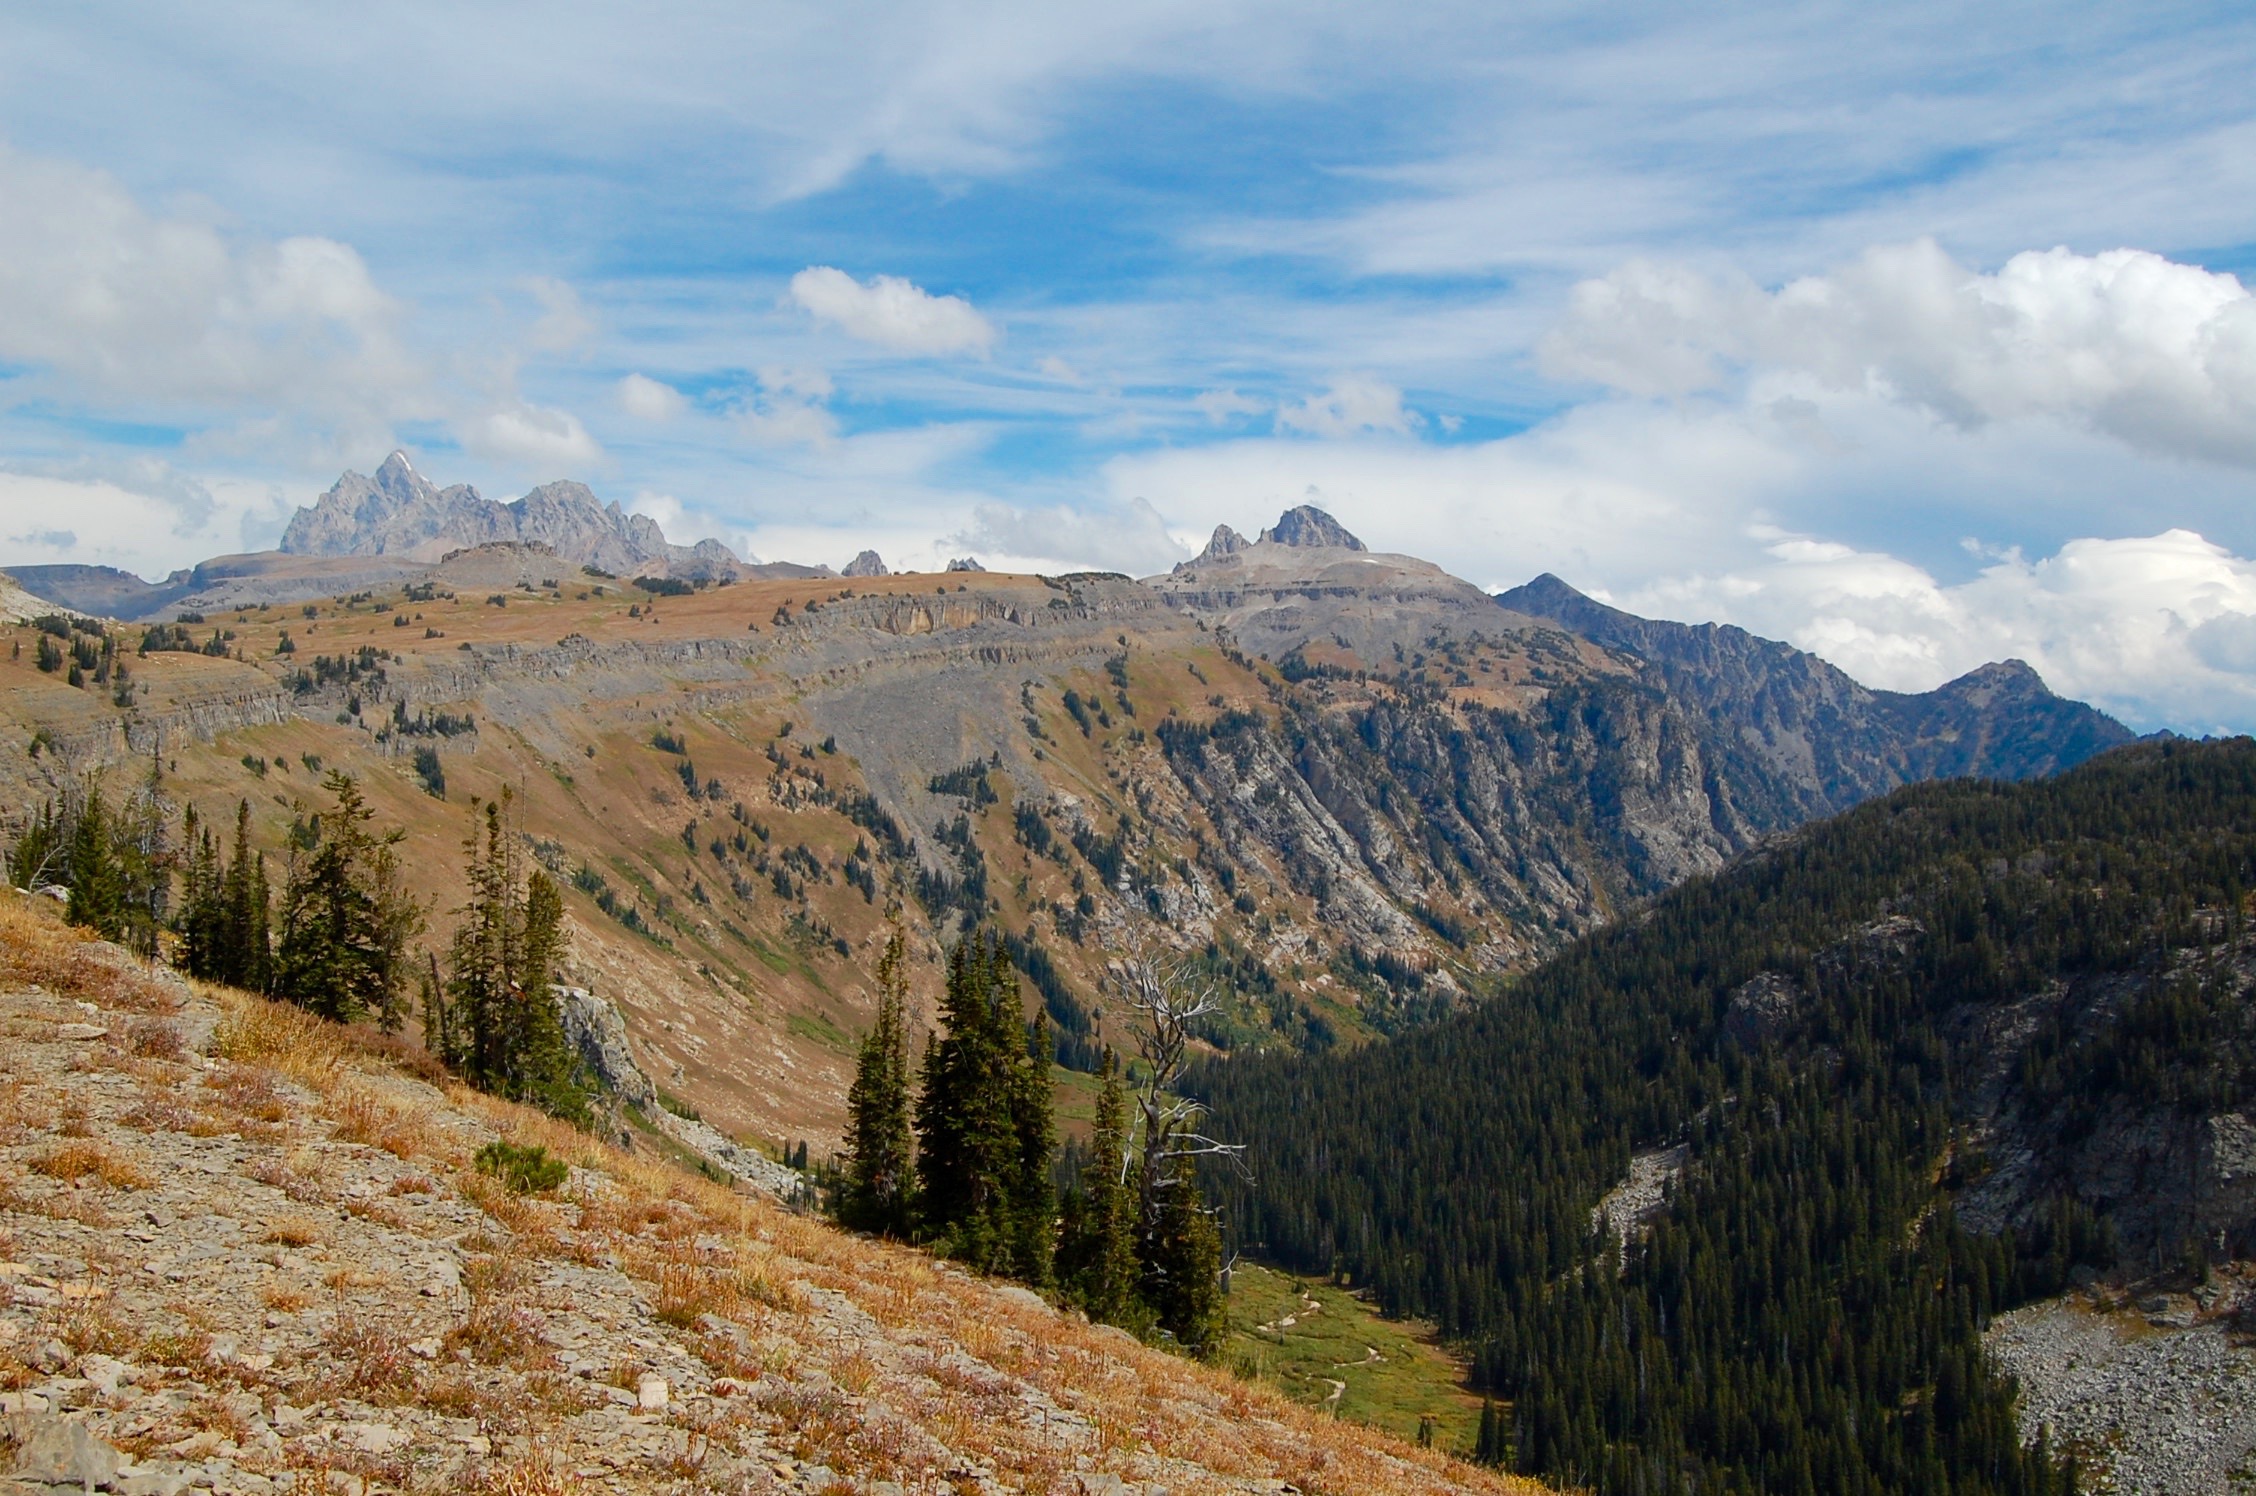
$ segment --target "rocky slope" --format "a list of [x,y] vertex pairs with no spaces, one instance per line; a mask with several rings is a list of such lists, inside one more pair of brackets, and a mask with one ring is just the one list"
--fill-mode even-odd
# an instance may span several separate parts
[[1906,782],[1965,775],[2021,779],[2057,772],[2134,737],[2125,727],[2084,704],[2055,697],[2031,668],[2016,659],[1990,664],[1927,693],[1907,694],[1868,689],[1820,658],[1728,625],[1690,625],[1642,619],[1598,603],[1548,574],[1495,598],[1503,609],[1552,621],[1582,638],[1636,657],[1645,676],[1740,744],[1771,785],[1804,819],[1841,810]]
[[[867,1022],[867,965],[891,909],[915,935],[919,991],[936,990],[940,947],[968,917],[994,920],[1021,943],[1030,993],[1065,1033],[1060,1056],[1083,1065],[1101,1039],[1106,959],[1129,940],[1172,947],[1222,987],[1226,1009],[1206,1035],[1215,1046],[1347,1044],[1460,1002],[1645,897],[1798,823],[1824,795],[1788,779],[1757,750],[1748,721],[1621,647],[1509,609],[1424,561],[1372,553],[1313,511],[1142,584],[1119,576],[745,577],[666,597],[586,575],[540,544],[479,545],[432,566],[389,557],[266,557],[276,569],[339,568],[332,591],[290,607],[247,592],[146,657],[124,632],[131,688],[37,672],[30,629],[0,666],[0,796],[27,807],[102,770],[120,793],[162,758],[161,796],[226,822],[247,796],[257,838],[279,865],[294,818],[319,810],[317,763],[359,772],[413,850],[439,939],[461,894],[457,869],[468,798],[513,790],[528,838],[570,888],[581,984],[619,1002],[658,1082],[735,1134],[834,1141],[853,1035]],[[1952,697],[1965,736],[2021,744],[2022,763],[2065,762],[2105,737],[2106,719],[2072,704],[2010,692]],[[1870,783],[1936,767],[1870,726]],[[208,565],[211,599],[270,583],[246,558]],[[414,763],[435,753],[446,798],[425,792]],[[2015,768],[1994,752],[1969,761],[1987,773]],[[1766,645],[1805,675],[1827,668]]]
[[[1171,1357],[909,1251],[845,1235],[642,1153],[623,1154],[522,1110],[403,1071],[383,1045],[242,994],[197,989],[70,935],[29,901],[7,898],[0,916],[0,1487],[19,1492],[597,1492],[1272,1492],[1503,1492],[1535,1489],[1294,1406],[1275,1393]],[[494,1142],[548,1149],[570,1166],[563,1181],[521,1193],[475,1161]]]

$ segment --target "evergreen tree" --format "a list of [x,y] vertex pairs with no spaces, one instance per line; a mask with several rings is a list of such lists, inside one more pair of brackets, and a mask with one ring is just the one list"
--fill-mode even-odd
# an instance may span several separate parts
[[1158,1325],[1191,1354],[1207,1359],[1218,1353],[1226,1335],[1226,1303],[1221,1280],[1221,1237],[1213,1213],[1206,1208],[1189,1156],[1168,1159],[1154,1210],[1146,1220],[1140,1257],[1142,1295],[1154,1313]]
[[1050,1163],[1055,1149],[1052,1087],[1049,1071],[1055,1038],[1044,1017],[1021,1023],[1016,974],[999,942],[993,948],[999,1027],[1019,1027],[1024,1036],[1021,1051],[1006,1076],[1016,1150],[1009,1196],[1011,1273],[1024,1281],[1041,1287],[1052,1282],[1056,1236],[1056,1203]]
[[891,932],[877,970],[878,1006],[875,1024],[863,1041],[849,1098],[848,1165],[839,1207],[840,1220],[854,1228],[890,1236],[905,1235],[910,1226],[913,1182],[911,1109],[908,1091],[905,942],[897,927]]
[[941,1016],[947,1032],[927,1044],[917,1107],[919,1205],[923,1232],[950,1253],[983,1271],[1001,1272],[1009,1265],[1011,1198],[1018,1142],[1008,1078],[1018,1051],[1015,1021],[1007,1029],[998,1024],[992,967],[983,936],[968,933],[951,952]]
[[550,984],[563,947],[561,894],[541,869],[525,877],[507,818],[507,796],[484,806],[482,838],[476,828],[466,841],[470,898],[451,943],[445,984],[424,983],[426,1041],[456,1073],[479,1088],[538,1105],[556,1115],[584,1121],[587,1095],[574,1081],[574,1067]]
[[250,846],[250,811],[247,799],[239,800],[233,845],[221,888],[222,923],[220,980],[256,993],[271,990],[273,959],[271,898],[263,855]]
[[274,959],[273,984],[276,994],[335,1021],[352,1022],[373,1017],[383,1028],[396,1030],[403,1016],[406,945],[423,923],[422,911],[405,892],[395,848],[403,833],[375,834],[368,826],[374,815],[351,776],[333,769],[323,782],[336,804],[314,833],[312,850],[292,863],[282,902],[282,934]]
[[217,845],[208,824],[202,821],[192,804],[185,810],[183,840],[187,849],[180,912],[176,928],[181,938],[178,965],[192,977],[217,981],[225,932],[223,877]]
[[98,784],[87,789],[70,832],[67,864],[70,893],[67,918],[74,924],[91,928],[103,937],[115,940],[122,932],[124,916],[124,882],[114,846],[108,808]]
[[1061,1270],[1072,1298],[1094,1320],[1140,1331],[1152,1317],[1140,1298],[1137,1256],[1137,1195],[1131,1182],[1126,1095],[1117,1054],[1107,1049],[1100,1067],[1101,1085],[1095,1115],[1090,1155],[1080,1177],[1071,1227],[1060,1249]]
[[35,891],[67,877],[67,859],[69,847],[69,826],[67,814],[51,799],[44,802],[10,847],[9,876],[14,886]]

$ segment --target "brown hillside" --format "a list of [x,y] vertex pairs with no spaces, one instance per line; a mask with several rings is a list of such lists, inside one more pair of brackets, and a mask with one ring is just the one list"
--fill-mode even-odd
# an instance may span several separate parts
[[[405,1071],[386,1044],[244,994],[189,985],[64,929],[43,902],[0,896],[0,1389],[15,1437],[56,1441],[39,1415],[61,1415],[103,1441],[79,1451],[109,1490],[271,1491],[1334,1492],[1522,1491],[1534,1488],[1300,1409],[1273,1392],[1161,1353],[908,1250],[854,1238],[642,1155],[622,1154],[530,1112]],[[494,1139],[544,1146],[573,1167],[560,1189],[514,1195],[472,1161]]]

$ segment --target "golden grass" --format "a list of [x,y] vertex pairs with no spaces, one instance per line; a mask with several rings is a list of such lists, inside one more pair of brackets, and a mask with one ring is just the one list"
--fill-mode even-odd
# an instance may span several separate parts
[[[535,1315],[520,1297],[541,1255],[612,1262],[647,1286],[653,1312],[717,1373],[753,1385],[759,1412],[791,1426],[794,1451],[857,1480],[911,1477],[936,1459],[935,1438],[957,1455],[990,1460],[1006,1486],[1046,1490],[1079,1457],[1133,1478],[1140,1450],[1199,1463],[1220,1476],[1288,1481],[1303,1490],[1339,1493],[1534,1492],[1541,1488],[1357,1426],[1333,1422],[1266,1388],[1140,1345],[1113,1331],[997,1294],[988,1285],[909,1248],[855,1238],[642,1153],[628,1153],[524,1107],[445,1083],[444,1105],[495,1135],[538,1147],[588,1173],[565,1201],[517,1198],[466,1167],[474,1130],[433,1126],[434,1105],[413,1106],[397,1040],[376,1040],[246,993],[204,988],[224,1013],[214,1046],[232,1062],[210,1094],[212,1105],[278,1131],[294,1109],[281,1081],[312,1090],[337,1137],[390,1151],[418,1168],[394,1193],[453,1190],[488,1214],[490,1224],[467,1240],[469,1312],[443,1340],[481,1363],[530,1373],[517,1393],[502,1394],[446,1360],[419,1376],[383,1328],[343,1314],[333,1331],[368,1390],[514,1416],[562,1416],[585,1388],[540,1370],[552,1361]],[[898,1408],[879,1397],[902,1382],[876,1354],[832,1339],[827,1321],[814,1321],[809,1283],[842,1292],[887,1330],[896,1349],[953,1347],[923,1366],[940,1372]],[[542,1496],[581,1489],[570,1475],[539,1458],[485,1465],[470,1488],[503,1496]],[[1078,1445],[1068,1431],[1024,1422],[1021,1382],[1090,1421]],[[322,1197],[321,1163],[309,1154],[284,1167],[271,1160],[260,1177],[306,1199]],[[831,1388],[812,1387],[780,1375],[809,1362],[830,1372]],[[289,1313],[311,1306],[294,1289],[269,1287],[267,1305]],[[1204,1489],[1200,1472],[1177,1469],[1168,1485]],[[148,1122],[173,1124],[154,1107],[156,1086],[146,1080]],[[192,1352],[202,1331],[188,1331],[165,1349]],[[0,947],[24,917],[0,913]],[[78,1171],[83,1160],[62,1158],[67,1141],[45,1156]],[[199,1366],[202,1352],[159,1359]],[[536,1396],[534,1381],[563,1390]]]
[[28,1166],[32,1172],[69,1183],[93,1177],[112,1187],[130,1190],[148,1188],[153,1182],[152,1178],[131,1160],[113,1153],[96,1143],[80,1140],[58,1145],[30,1161]]
[[94,1002],[104,1007],[141,1012],[167,1012],[175,1005],[170,994],[157,983],[89,947],[89,933],[69,927],[53,902],[9,893],[0,897],[0,986],[23,987],[35,985],[60,996]]
[[300,1248],[312,1245],[323,1239],[322,1223],[314,1217],[303,1215],[284,1215],[269,1219],[261,1239],[265,1242]]

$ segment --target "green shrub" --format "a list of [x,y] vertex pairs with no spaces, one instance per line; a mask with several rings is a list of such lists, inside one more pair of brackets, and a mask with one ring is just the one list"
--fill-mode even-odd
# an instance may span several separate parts
[[517,1145],[498,1140],[480,1149],[473,1161],[478,1171],[498,1179],[514,1193],[525,1194],[553,1191],[563,1185],[569,1175],[569,1167],[563,1160],[550,1157],[541,1145]]

